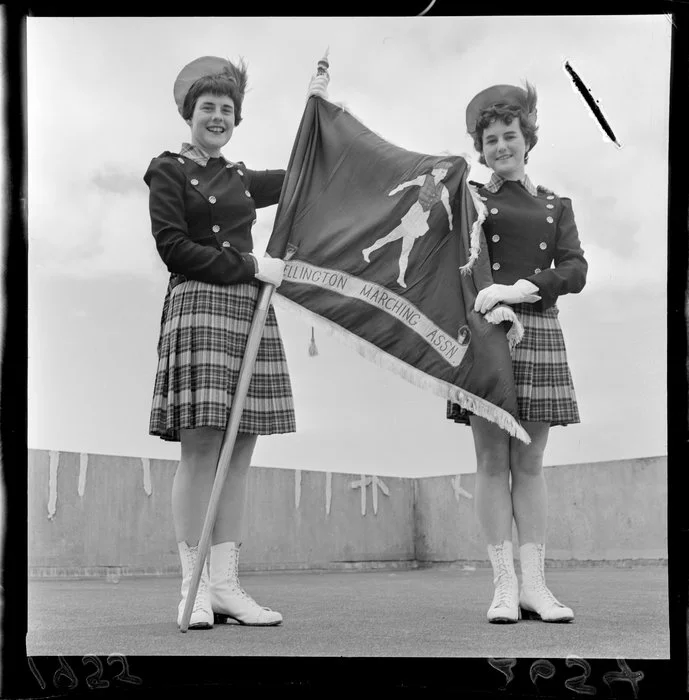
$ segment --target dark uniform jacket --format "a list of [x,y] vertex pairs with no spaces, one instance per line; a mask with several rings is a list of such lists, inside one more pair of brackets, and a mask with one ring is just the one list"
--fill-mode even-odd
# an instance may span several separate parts
[[[186,148],[179,154],[166,151],[152,160],[143,178],[150,189],[149,202],[152,231],[159,254],[171,273],[171,286],[187,279],[219,284],[239,283],[254,279],[256,271],[255,261],[250,254],[253,248],[251,229],[256,220],[254,210],[278,203],[285,170],[254,171],[246,168],[243,163],[232,163],[222,158],[203,158],[203,152],[192,147]],[[188,156],[193,154],[199,161],[199,153],[204,166]]]
[[543,187],[535,188],[527,176],[523,182],[505,180],[494,174],[488,184],[469,183],[477,187],[477,192],[487,209],[484,229],[495,283],[510,285],[521,279],[526,279],[538,287],[541,300],[533,305],[536,310],[544,310],[554,305],[560,295],[580,292],[585,285],[588,266],[579,239],[570,199],[558,196]]

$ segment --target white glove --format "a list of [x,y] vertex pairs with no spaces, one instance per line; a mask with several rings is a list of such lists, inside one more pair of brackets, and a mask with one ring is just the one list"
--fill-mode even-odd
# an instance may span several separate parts
[[534,284],[524,279],[520,279],[512,285],[493,284],[483,289],[478,293],[474,306],[474,310],[478,312],[485,313],[499,303],[515,304],[525,302],[532,303],[540,300],[542,298],[533,292],[538,292],[538,287]]
[[255,274],[255,278],[263,282],[279,287],[282,281],[284,272],[285,262],[278,258],[265,257],[261,258],[253,256],[257,264],[258,270]]
[[307,100],[312,95],[319,96],[326,100],[328,99],[327,87],[331,77],[326,73],[322,74],[317,74],[313,76],[309,85],[307,96]]

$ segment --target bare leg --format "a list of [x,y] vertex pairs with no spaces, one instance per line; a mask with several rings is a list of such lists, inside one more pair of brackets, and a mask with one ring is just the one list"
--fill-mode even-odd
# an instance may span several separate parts
[[[173,481],[172,496],[172,508],[177,542],[186,542],[191,546],[198,544],[210,498],[224,431],[211,428],[181,430],[181,459]],[[238,434],[222,491],[212,538],[212,544],[227,541],[241,541],[241,531],[246,498],[247,476],[256,439],[253,435]]]
[[545,478],[543,472],[543,459],[549,433],[549,423],[523,421],[522,425],[532,439],[528,446],[515,438],[510,439],[510,464],[512,472],[512,506],[520,544],[529,542],[544,543],[546,534],[547,510],[547,494]]
[[257,436],[239,433],[237,436],[225,482],[221,495],[218,513],[212,536],[212,544],[230,541],[240,544],[243,538],[243,527],[246,502],[248,475],[252,456],[256,443]]
[[370,247],[363,250],[362,254],[366,262],[370,262],[369,258],[371,253],[389,243],[399,239],[405,235],[406,231],[402,226],[399,226],[385,236],[375,241]]
[[474,440],[477,462],[477,470],[474,495],[476,516],[489,544],[496,544],[512,540],[512,526],[513,516],[509,480],[509,435],[495,424],[477,416],[471,415],[470,420]]
[[216,465],[224,431],[210,428],[184,429],[180,431],[181,443],[181,459],[173,481],[172,494],[172,509],[176,538],[178,542],[185,542],[192,547],[198,544],[211,493]]
[[512,499],[520,546],[520,556],[522,579],[520,602],[523,617],[534,617],[551,622],[570,622],[573,618],[573,611],[558,601],[546,585],[545,578],[545,545],[547,518],[547,493],[543,467],[543,456],[549,433],[549,423],[524,421],[523,426],[531,438],[531,445],[526,445],[512,438],[510,458],[513,478]]
[[518,600],[518,582],[513,563],[512,528],[513,516],[509,480],[509,435],[494,424],[482,418],[470,416],[477,458],[477,472],[475,484],[475,505],[477,517],[487,540],[487,548],[493,571],[494,597],[486,615],[490,623],[516,623],[519,617]]
[[403,287],[406,288],[407,286],[404,280],[405,273],[407,268],[409,255],[416,239],[408,236],[403,239],[401,254],[399,260],[399,270],[400,270],[397,282]]

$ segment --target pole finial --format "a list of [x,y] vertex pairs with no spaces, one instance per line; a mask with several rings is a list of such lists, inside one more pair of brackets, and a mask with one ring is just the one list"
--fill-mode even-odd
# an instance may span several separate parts
[[318,74],[327,74],[329,67],[329,61],[328,57],[329,53],[329,47],[327,47],[325,52],[322,58],[318,62],[318,71],[317,69]]

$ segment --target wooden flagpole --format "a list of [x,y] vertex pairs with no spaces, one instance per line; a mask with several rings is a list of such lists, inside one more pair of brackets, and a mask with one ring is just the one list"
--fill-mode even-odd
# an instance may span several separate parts
[[198,554],[187,597],[180,627],[181,632],[187,631],[203,568],[206,562],[212,532],[215,522],[221,494],[225,481],[235,443],[247,393],[249,386],[271,299],[275,286],[264,282],[261,287],[242,362],[239,377],[222,443],[213,487],[198,547]]

